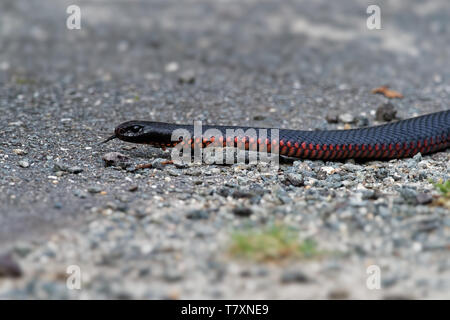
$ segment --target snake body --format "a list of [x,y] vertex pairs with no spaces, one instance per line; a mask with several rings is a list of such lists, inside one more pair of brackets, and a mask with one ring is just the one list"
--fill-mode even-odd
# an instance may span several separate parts
[[[158,147],[173,147],[180,143],[194,145],[198,142],[202,148],[211,143],[239,147],[249,150],[259,150],[263,144],[269,152],[276,146],[280,155],[289,157],[305,159],[340,160],[353,158],[358,159],[388,159],[410,157],[418,153],[426,154],[447,149],[450,145],[450,110],[446,110],[386,124],[370,127],[346,130],[307,131],[300,130],[278,129],[278,137],[276,137],[271,129],[234,126],[203,126],[201,136],[195,135],[194,125],[185,125],[137,120],[125,122],[116,127],[114,135],[105,140],[105,142],[115,138],[128,142],[152,145]],[[173,140],[172,133],[177,129],[184,129],[190,138]],[[202,135],[209,129],[215,129],[216,135]],[[267,134],[262,137],[258,135],[261,129],[267,129]],[[257,136],[250,134],[251,129],[256,129]],[[231,131],[239,131],[245,134],[230,134]]]

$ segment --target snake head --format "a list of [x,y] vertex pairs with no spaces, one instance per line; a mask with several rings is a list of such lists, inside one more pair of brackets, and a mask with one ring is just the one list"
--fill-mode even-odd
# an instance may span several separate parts
[[99,144],[101,144],[105,143],[109,141],[117,138],[124,141],[128,141],[133,142],[136,138],[143,134],[144,128],[143,124],[138,123],[140,122],[135,120],[133,121],[129,121],[121,124],[115,128],[115,130],[114,134],[106,139]]
[[133,139],[140,136],[144,133],[144,125],[142,125],[139,121],[134,120],[132,121],[125,122],[117,126],[115,130],[115,137],[125,141],[130,141],[128,140]]
[[106,139],[103,143],[111,140],[117,138],[123,141],[135,143],[152,145],[160,147],[170,145],[172,141],[172,135],[174,128],[174,126],[167,123],[136,120],[132,120],[119,124],[115,129],[114,135]]
[[111,139],[117,138],[124,141],[129,142],[142,144],[157,145],[159,146],[163,144],[169,143],[171,140],[171,135],[172,131],[167,126],[167,124],[163,123],[146,121],[132,120],[120,124],[116,127],[114,137],[115,138],[111,137]]

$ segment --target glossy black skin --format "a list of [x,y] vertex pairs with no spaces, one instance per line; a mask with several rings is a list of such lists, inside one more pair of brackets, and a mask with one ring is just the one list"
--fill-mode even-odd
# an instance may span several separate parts
[[[173,143],[172,139],[173,125],[167,123],[137,120],[133,120],[122,123],[116,127],[114,135],[106,139],[103,143],[107,142],[113,139],[117,138],[123,141],[141,144],[156,145],[156,146],[169,144]],[[189,129],[188,125],[185,129]]]
[[142,144],[152,144],[152,142],[165,143],[169,143],[171,139],[172,130],[167,130],[167,127],[158,122],[151,122],[145,121],[134,120],[123,123],[116,127],[115,132],[115,136],[121,140],[129,142],[137,143]]
[[[115,134],[106,140],[106,142],[112,139],[117,138],[124,141],[141,144],[157,145],[169,145],[174,144],[179,141],[181,141],[178,136],[172,139],[172,134],[177,130],[183,130],[188,134],[189,138],[195,137],[193,125],[184,125],[169,123],[138,120],[133,120],[122,123],[115,128]],[[232,130],[241,129],[243,130],[254,129],[249,127],[233,126],[219,126],[203,125],[202,130],[203,132],[209,129],[212,129],[220,131],[221,135],[225,137],[227,128]],[[270,132],[268,136],[270,139]]]

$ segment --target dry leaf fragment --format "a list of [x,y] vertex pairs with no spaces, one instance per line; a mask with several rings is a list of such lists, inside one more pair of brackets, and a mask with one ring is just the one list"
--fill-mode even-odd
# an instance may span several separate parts
[[387,86],[381,86],[381,87],[374,89],[371,92],[374,94],[378,94],[376,93],[383,94],[385,97],[390,98],[403,98],[404,96],[400,93],[396,91],[389,89],[389,87]]

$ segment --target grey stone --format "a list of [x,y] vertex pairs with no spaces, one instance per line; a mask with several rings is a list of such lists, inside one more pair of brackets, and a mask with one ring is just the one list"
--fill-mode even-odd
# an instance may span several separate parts
[[394,120],[396,117],[397,110],[396,110],[394,105],[392,103],[388,102],[381,105],[377,108],[375,117],[377,121],[384,121],[388,122]]

